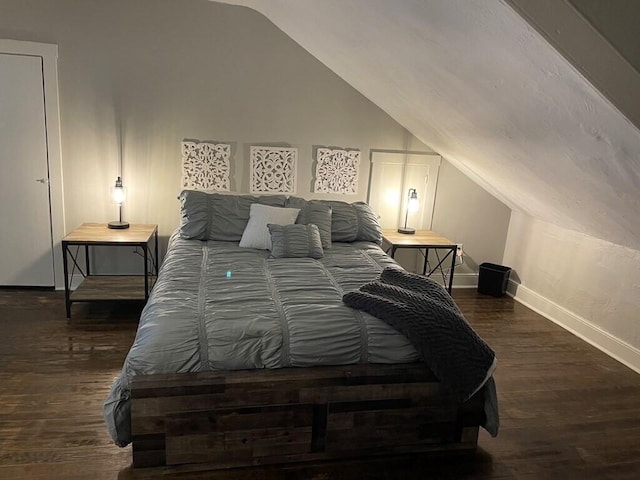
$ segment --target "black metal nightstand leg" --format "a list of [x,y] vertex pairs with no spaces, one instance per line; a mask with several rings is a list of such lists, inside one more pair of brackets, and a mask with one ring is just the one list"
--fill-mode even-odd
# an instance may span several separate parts
[[452,250],[452,260],[450,273],[449,280],[448,291],[451,296],[452,294],[452,289],[454,274],[455,267],[456,263],[457,251],[457,245],[456,248]]
[[69,282],[67,258],[68,252],[68,245],[66,242],[62,242],[63,258],[63,268],[64,274],[65,294],[66,318],[69,320],[71,316],[70,287]]

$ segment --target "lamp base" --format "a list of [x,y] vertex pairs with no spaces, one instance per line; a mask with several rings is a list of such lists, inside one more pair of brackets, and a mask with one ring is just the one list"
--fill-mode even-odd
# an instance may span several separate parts
[[397,229],[398,233],[407,234],[415,234],[415,230],[414,228],[406,227],[401,227]]
[[120,221],[113,221],[108,223],[108,225],[107,225],[109,229],[126,229],[130,227],[130,225],[128,222]]

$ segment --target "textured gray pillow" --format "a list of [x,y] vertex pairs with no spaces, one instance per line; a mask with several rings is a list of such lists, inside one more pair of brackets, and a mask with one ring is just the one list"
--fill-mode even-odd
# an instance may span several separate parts
[[180,193],[181,209],[181,218],[180,237],[187,239],[240,241],[249,219],[251,204],[258,203],[271,206],[284,207],[286,200],[285,195],[269,195],[261,196],[209,193],[200,191],[185,190]]
[[381,244],[382,238],[382,230],[377,217],[367,203],[361,202],[348,203],[339,201],[320,201],[332,207],[332,227],[331,229],[332,241],[340,242],[369,241]]
[[301,224],[279,225],[269,224],[268,227],[271,234],[271,241],[272,245],[271,254],[272,258],[284,258],[293,257],[297,258],[308,257],[316,259],[323,257],[323,250],[318,227],[313,224],[305,225]]
[[355,209],[358,220],[358,230],[356,240],[361,241],[370,241],[378,244],[382,244],[382,229],[378,217],[367,203],[363,202],[355,202],[350,205]]
[[286,205],[284,205],[288,208],[297,208],[302,209],[308,202],[309,201],[301,197],[293,196],[289,196],[286,201]]
[[301,210],[296,221],[296,223],[307,225],[312,223],[318,227],[323,249],[330,248],[332,239],[331,233],[332,223],[332,211],[331,206],[323,202],[311,200],[307,202]]
[[[360,202],[348,203],[343,201],[321,200],[306,200],[300,197],[296,197],[292,196],[287,199],[287,207],[298,208],[303,210],[310,205],[323,205],[331,207],[331,234],[330,241],[337,242],[370,241],[378,244],[382,244],[382,230],[377,216],[365,202]],[[302,222],[300,215],[296,223],[314,223],[310,221],[306,222]],[[322,236],[323,232],[321,227],[320,231]]]

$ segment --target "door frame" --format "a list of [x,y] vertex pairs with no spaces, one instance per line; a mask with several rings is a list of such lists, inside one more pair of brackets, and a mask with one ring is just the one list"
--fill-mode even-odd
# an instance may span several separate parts
[[61,242],[65,234],[65,219],[63,189],[61,141],[57,61],[58,59],[58,45],[5,39],[0,39],[0,53],[38,57],[42,59],[46,126],[49,185],[49,197],[50,205],[52,250],[54,266],[54,283],[56,289],[64,289],[64,274],[63,270]]
[[[398,217],[397,226],[400,226],[407,203],[406,193],[408,185],[405,185],[406,181],[406,168],[411,165],[408,157],[418,157],[429,158],[437,162],[437,169],[430,188],[429,189],[429,198],[420,198],[422,214],[421,222],[422,228],[431,229],[433,222],[433,215],[435,208],[439,175],[439,171],[442,161],[442,156],[435,152],[385,149],[370,149],[370,164],[369,179],[367,193],[367,203],[371,203],[372,186],[375,164],[384,161],[384,159],[376,158],[376,154],[387,155],[398,155],[402,157],[396,164],[403,166],[403,190],[401,193],[401,198],[397,213]],[[426,225],[424,220],[427,215],[429,219],[428,225]]]

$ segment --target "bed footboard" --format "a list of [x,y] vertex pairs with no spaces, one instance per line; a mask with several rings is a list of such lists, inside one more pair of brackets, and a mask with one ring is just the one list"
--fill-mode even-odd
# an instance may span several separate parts
[[369,365],[295,368],[140,376],[133,379],[131,402],[134,467],[195,464],[206,464],[212,468],[220,468],[389,454],[424,452],[470,451],[476,449],[479,425],[484,421],[484,393],[482,389],[463,405],[454,405],[425,364]]

